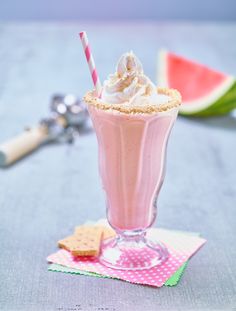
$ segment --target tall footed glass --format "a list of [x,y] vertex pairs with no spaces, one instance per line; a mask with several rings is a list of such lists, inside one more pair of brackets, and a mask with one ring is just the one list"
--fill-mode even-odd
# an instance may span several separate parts
[[158,94],[170,96],[168,102],[159,105],[141,106],[116,105],[102,102],[91,92],[87,93],[85,99],[96,132],[99,150],[99,169],[103,187],[106,195],[107,217],[109,223],[115,230],[118,236],[103,242],[100,259],[104,265],[117,269],[136,270],[149,268],[161,263],[168,258],[168,250],[163,244],[148,237],[147,232],[154,222],[157,214],[157,198],[164,180],[167,142],[172,128],[178,113],[178,107],[180,103],[180,96],[177,91],[168,89],[157,89]]

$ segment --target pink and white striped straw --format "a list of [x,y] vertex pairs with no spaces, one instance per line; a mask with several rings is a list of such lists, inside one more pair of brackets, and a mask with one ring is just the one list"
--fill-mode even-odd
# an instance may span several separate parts
[[101,83],[99,78],[97,72],[95,64],[94,59],[91,52],[87,35],[85,31],[79,33],[82,44],[85,54],[86,58],[89,68],[96,91],[98,97],[100,97],[102,89]]

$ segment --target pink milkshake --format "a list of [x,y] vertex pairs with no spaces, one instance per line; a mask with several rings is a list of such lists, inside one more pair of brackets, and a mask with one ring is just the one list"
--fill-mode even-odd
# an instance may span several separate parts
[[[101,99],[96,97],[91,91],[85,97],[97,137],[99,149],[99,166],[102,183],[106,195],[107,217],[110,224],[119,234],[118,238],[105,243],[101,257],[103,263],[114,268],[127,269],[127,252],[133,249],[140,251],[149,248],[146,252],[156,247],[156,251],[151,255],[152,259],[150,263],[141,261],[138,268],[133,262],[128,265],[128,269],[146,268],[162,262],[167,255],[166,251],[163,246],[157,243],[150,246],[145,236],[147,228],[151,226],[155,219],[156,213],[156,201],[164,179],[166,151],[169,135],[177,115],[181,97],[177,91],[165,89],[157,89],[143,72],[142,65],[135,55],[131,52],[123,55],[119,61],[116,73],[110,76],[104,83]],[[116,255],[111,256],[111,250],[115,251]]]

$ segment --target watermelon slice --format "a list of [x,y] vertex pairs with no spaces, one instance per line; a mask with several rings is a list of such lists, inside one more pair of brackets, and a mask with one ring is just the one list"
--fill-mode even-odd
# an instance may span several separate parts
[[178,89],[182,96],[182,104],[180,108],[180,114],[194,116],[209,116],[220,115],[228,113],[233,109],[236,108],[236,81],[234,77],[213,70],[205,66],[176,55],[162,50],[159,54],[159,60],[158,81],[160,86]]

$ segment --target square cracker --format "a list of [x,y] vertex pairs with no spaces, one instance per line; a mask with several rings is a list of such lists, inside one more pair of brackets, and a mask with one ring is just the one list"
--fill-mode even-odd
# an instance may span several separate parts
[[102,238],[103,240],[115,237],[116,236],[116,232],[109,226],[101,225],[100,227],[102,228],[103,232]]
[[115,231],[109,226],[103,225],[83,225],[75,228],[75,235],[79,234],[81,232],[81,228],[87,227],[90,230],[95,232],[102,229],[102,240],[104,240],[110,238],[117,236],[116,235]]
[[102,228],[94,228],[87,226],[81,226],[76,229],[76,234],[73,235],[66,238],[62,240],[58,241],[58,246],[65,249],[70,251],[74,256],[98,256],[100,251],[100,245],[103,231]]

